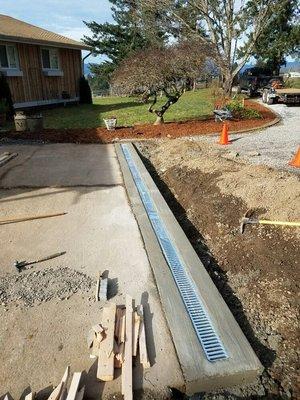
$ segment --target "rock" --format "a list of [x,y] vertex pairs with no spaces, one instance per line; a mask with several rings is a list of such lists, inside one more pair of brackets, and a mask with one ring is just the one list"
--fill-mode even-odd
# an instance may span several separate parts
[[277,351],[282,341],[282,337],[280,335],[276,334],[272,334],[267,337],[268,342],[269,346],[274,350]]
[[262,156],[261,155],[261,153],[254,151],[249,151],[251,152],[247,152],[246,155],[250,157]]

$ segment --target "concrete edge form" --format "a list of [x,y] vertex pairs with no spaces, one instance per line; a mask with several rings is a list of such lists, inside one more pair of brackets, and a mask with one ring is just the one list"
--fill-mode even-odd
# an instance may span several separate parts
[[141,160],[132,144],[127,144],[133,159],[152,198],[158,213],[164,224],[184,263],[188,273],[204,303],[212,322],[228,353],[229,358],[213,362],[208,361],[200,344],[173,277],[152,227],[120,145],[115,145],[127,192],[131,205],[139,226],[160,296],[161,302],[172,337],[185,381],[187,394],[250,383],[262,372],[262,366],[225,302],[212,281],[180,226],[156,186]]

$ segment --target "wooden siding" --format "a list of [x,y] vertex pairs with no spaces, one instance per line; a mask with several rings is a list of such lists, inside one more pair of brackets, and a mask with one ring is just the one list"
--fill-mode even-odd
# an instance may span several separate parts
[[79,97],[79,79],[81,75],[81,50],[59,48],[59,56],[60,68],[63,72],[63,76],[54,77],[52,76],[44,76],[42,68],[41,53],[41,46],[35,45],[16,43],[19,58],[20,68],[23,72],[23,77],[7,77],[14,103],[21,103],[48,100],[62,99],[62,92],[67,92],[71,98]]

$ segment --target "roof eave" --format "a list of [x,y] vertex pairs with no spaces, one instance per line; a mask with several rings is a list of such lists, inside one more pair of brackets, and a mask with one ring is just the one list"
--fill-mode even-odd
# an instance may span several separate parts
[[27,44],[31,44],[35,45],[56,47],[60,48],[64,48],[82,50],[87,50],[91,51],[93,48],[83,43],[81,45],[78,41],[78,46],[77,44],[73,44],[63,43],[53,41],[41,40],[37,40],[15,36],[11,36],[3,35],[0,34],[0,40],[3,41],[15,42]]

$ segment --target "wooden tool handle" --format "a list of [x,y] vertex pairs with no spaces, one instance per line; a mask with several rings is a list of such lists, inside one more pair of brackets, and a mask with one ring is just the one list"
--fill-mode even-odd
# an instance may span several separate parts
[[36,216],[32,216],[21,218],[16,218],[10,219],[0,220],[0,225],[8,224],[13,223],[28,221],[39,219],[49,218],[59,216],[65,215],[68,213],[64,212],[62,213],[51,214]]
[[261,224],[271,225],[275,225],[292,226],[296,226],[300,227],[300,222],[295,222],[279,221],[262,220],[257,221]]

